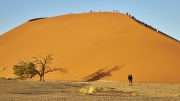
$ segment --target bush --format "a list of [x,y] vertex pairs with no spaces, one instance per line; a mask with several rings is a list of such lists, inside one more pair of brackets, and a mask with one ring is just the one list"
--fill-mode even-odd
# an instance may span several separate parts
[[85,87],[80,89],[80,93],[82,94],[91,95],[95,93],[96,91],[96,87],[92,85]]
[[36,74],[36,69],[35,65],[31,62],[28,62],[22,61],[17,64],[19,65],[14,65],[13,70],[14,70],[14,74],[18,76],[18,78],[24,80],[25,79],[34,77],[37,73]]
[[140,96],[139,92],[135,91],[134,92],[133,91],[131,95],[135,97],[138,96]]

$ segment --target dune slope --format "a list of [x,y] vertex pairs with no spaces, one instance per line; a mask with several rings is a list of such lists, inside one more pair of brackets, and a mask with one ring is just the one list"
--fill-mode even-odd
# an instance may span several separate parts
[[55,60],[53,65],[57,67],[63,67],[68,69],[68,74],[63,74],[59,72],[50,73],[45,77],[50,80],[81,80],[85,77],[103,68],[111,68],[116,65],[124,65],[120,70],[113,72],[112,76],[104,78],[106,80],[127,81],[127,75],[130,73],[134,75],[134,80],[137,82],[180,82],[180,45],[179,41],[173,40],[172,38],[163,35],[141,25],[124,14],[103,12],[105,13],[102,13],[70,14],[61,16],[53,17],[31,21],[29,21],[11,30],[0,37],[0,54],[1,58],[0,63],[0,68],[6,67],[5,71],[1,71],[0,76],[3,77],[3,76],[14,77],[12,69],[13,65],[17,63],[19,59],[29,59],[33,56],[44,55],[51,53],[55,55]]

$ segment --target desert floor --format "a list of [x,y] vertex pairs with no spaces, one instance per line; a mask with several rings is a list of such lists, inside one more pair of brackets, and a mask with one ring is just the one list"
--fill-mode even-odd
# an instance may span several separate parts
[[[48,81],[44,82],[34,81],[26,81],[12,80],[0,79],[0,101],[140,101],[155,101],[180,101],[180,84],[170,84],[148,83],[136,83],[135,82],[133,86],[128,86],[128,83],[114,82],[103,81],[95,82],[86,82],[64,81]],[[96,93],[92,95],[88,95],[80,94],[79,92],[81,88],[88,86],[88,85],[92,85],[96,87],[101,87],[104,89],[109,89],[109,92],[100,93]]]

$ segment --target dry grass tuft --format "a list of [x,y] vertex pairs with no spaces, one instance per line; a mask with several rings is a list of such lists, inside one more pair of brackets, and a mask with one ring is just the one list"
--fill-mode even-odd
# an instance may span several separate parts
[[91,85],[80,89],[80,93],[83,94],[87,95],[91,95],[95,93],[97,89],[95,86]]
[[137,91],[133,91],[131,95],[135,97],[140,96],[140,93]]

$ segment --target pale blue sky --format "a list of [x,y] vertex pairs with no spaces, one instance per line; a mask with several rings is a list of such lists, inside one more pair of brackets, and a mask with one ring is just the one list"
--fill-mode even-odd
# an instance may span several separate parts
[[32,18],[45,17],[47,17],[54,16],[71,13],[69,12],[76,13],[87,12],[91,10],[100,11],[98,10],[105,11],[111,11],[114,9],[119,10],[124,13],[128,12],[135,16],[135,17],[148,24],[154,27],[179,40],[180,40],[180,8],[180,0],[0,0],[0,34],[2,34]]

